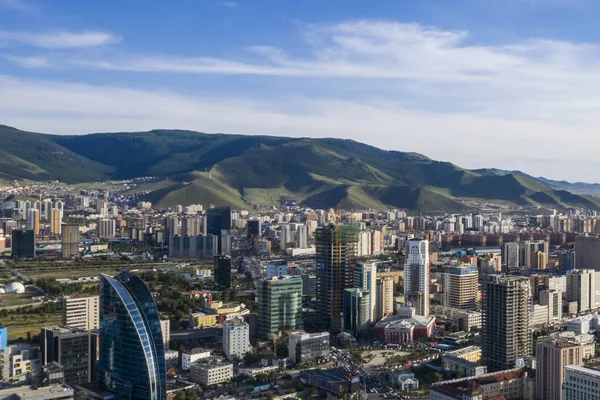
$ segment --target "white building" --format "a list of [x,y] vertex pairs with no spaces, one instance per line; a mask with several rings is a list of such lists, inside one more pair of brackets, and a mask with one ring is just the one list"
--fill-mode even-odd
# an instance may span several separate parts
[[166,319],[161,319],[160,321],[163,339],[163,343],[166,349],[167,348],[168,348],[170,340],[170,320]]
[[369,318],[371,322],[375,322],[376,314],[376,305],[377,283],[377,265],[373,262],[366,263],[357,263],[354,270],[354,275],[353,280],[354,288],[359,288],[368,291],[370,296],[369,305]]
[[208,358],[210,357],[211,353],[210,351],[206,351],[200,348],[196,348],[182,353],[182,370],[189,370],[192,364],[201,359]]
[[579,335],[582,334],[586,334],[591,331],[595,331],[598,327],[598,315],[589,314],[583,316],[570,319],[567,322],[567,330],[574,332]]
[[114,219],[103,218],[98,221],[97,225],[98,231],[98,236],[101,238],[110,238],[116,236],[116,224]]
[[308,229],[306,225],[298,225],[297,230],[297,247],[303,249],[308,247]]
[[404,287],[405,301],[406,305],[415,308],[418,315],[429,316],[429,293],[430,277],[429,254],[429,244],[427,240],[414,239],[406,241],[405,254]]
[[55,385],[42,387],[32,386],[29,387],[23,386],[7,389],[0,390],[0,399],[5,400],[74,400],[74,390],[70,386],[63,384],[60,385]]
[[99,296],[74,296],[72,297],[68,297],[63,300],[63,326],[78,328],[88,330],[99,329]]
[[357,257],[368,256],[372,255],[371,242],[371,231],[361,231],[358,236],[357,253]]
[[566,371],[565,380],[562,389],[562,400],[578,400],[589,399],[587,400],[598,399],[600,396],[600,371],[580,366],[567,366]]
[[197,363],[192,365],[191,370],[191,378],[192,382],[209,386],[227,382],[233,378],[233,364],[225,364],[213,363],[209,364]]
[[165,356],[166,368],[168,369],[173,367],[173,368],[177,367],[179,359],[179,352],[175,350],[165,350]]
[[376,302],[376,320],[379,320],[384,317],[389,315],[393,315],[394,311],[394,281],[392,277],[377,278],[376,293],[377,291]]
[[235,319],[228,320],[223,323],[223,351],[226,357],[231,360],[237,357],[241,358],[250,350],[249,335],[249,325],[239,318],[233,318]]
[[34,347],[28,344],[7,345],[0,354],[0,362],[2,366],[2,376],[5,381],[18,382],[23,382],[27,381],[41,372],[41,356],[39,347]]

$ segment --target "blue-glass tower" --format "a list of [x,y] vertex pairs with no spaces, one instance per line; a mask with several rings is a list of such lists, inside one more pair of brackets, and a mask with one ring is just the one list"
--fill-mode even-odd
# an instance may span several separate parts
[[127,271],[112,277],[100,274],[100,305],[101,325],[99,335],[100,344],[99,359],[97,365],[97,386],[117,395],[118,400],[166,400],[166,369],[162,333],[158,311],[149,290],[140,278]]

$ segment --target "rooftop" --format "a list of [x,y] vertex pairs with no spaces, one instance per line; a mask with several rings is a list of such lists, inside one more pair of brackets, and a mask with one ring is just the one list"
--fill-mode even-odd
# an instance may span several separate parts
[[12,395],[18,395],[22,400],[31,399],[35,399],[48,396],[48,398],[52,398],[51,394],[58,393],[69,391],[74,391],[71,387],[67,385],[57,385],[55,386],[42,387],[30,386],[24,386],[15,388],[0,390],[0,398],[4,398],[8,397]]
[[567,366],[566,369],[567,371],[571,371],[586,375],[592,377],[596,378],[600,378],[600,371],[596,369],[588,368],[590,367],[574,366]]

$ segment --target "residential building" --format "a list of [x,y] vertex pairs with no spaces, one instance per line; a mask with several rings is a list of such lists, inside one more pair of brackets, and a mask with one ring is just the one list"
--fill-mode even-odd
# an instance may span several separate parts
[[508,272],[512,272],[517,270],[520,268],[519,257],[519,244],[516,242],[509,242],[503,244],[501,257],[503,266],[503,271]]
[[531,334],[529,325],[530,319],[530,313],[532,299],[529,279],[514,276],[491,275],[482,284],[483,289],[481,345],[484,362],[491,371],[497,371],[510,369],[518,365],[518,360],[531,356],[532,351],[531,344]]
[[471,310],[475,309],[479,297],[478,270],[476,265],[469,266],[447,267],[444,274],[443,293],[443,305],[454,308]]
[[569,270],[566,276],[566,298],[567,302],[577,302],[578,308],[577,312],[579,313],[600,307],[600,271],[595,271],[591,269],[576,269],[574,270]]
[[166,400],[166,369],[162,331],[158,311],[150,292],[142,280],[132,273],[126,271],[112,277],[101,273],[99,287],[101,316],[102,324],[99,331],[100,345],[97,367],[97,386],[102,389],[131,400]]
[[213,257],[219,255],[219,236],[210,235],[190,236],[171,235],[169,238],[169,257],[180,258],[190,258]]
[[394,281],[392,277],[383,277],[377,279],[376,286],[376,315],[375,322],[386,316],[394,314]]
[[590,400],[597,399],[600,395],[600,370],[574,365],[565,367],[566,371],[564,381],[562,388],[562,400]]
[[163,339],[163,343],[165,347],[165,349],[169,349],[170,337],[170,320],[168,319],[161,319],[160,322],[162,335]]
[[195,349],[184,351],[181,356],[182,362],[182,370],[190,370],[191,366],[199,360],[210,358],[211,352],[205,349],[199,348],[195,348]]
[[75,224],[63,224],[62,227],[61,246],[61,250],[62,258],[70,258],[79,256],[79,226]]
[[193,382],[208,386],[216,385],[227,382],[233,378],[233,364],[225,363],[211,363],[207,364],[197,363],[192,365],[190,377]]
[[544,240],[535,240],[533,241],[529,241],[519,242],[519,264],[521,268],[536,268],[538,263],[538,252],[541,252],[543,254],[542,259],[548,260],[549,246],[548,242]]
[[596,271],[600,271],[600,237],[596,236],[582,236],[580,235],[575,237],[575,267],[581,269],[592,269]]
[[58,235],[61,234],[62,216],[62,215],[61,211],[55,208],[54,207],[51,211],[50,226],[50,233]]
[[5,382],[18,383],[31,382],[41,374],[41,361],[40,348],[27,344],[7,345],[0,354],[0,365],[2,365],[2,377]]
[[370,295],[368,291],[360,288],[352,288],[344,290],[344,306],[343,310],[344,324],[344,330],[352,334],[353,336],[358,337],[369,328],[370,324],[371,306]]
[[301,331],[292,333],[289,337],[288,344],[288,354],[289,360],[293,363],[299,363],[312,362],[320,360],[326,360],[329,355],[329,332],[309,333]]
[[114,219],[103,218],[98,220],[97,225],[97,231],[98,237],[103,238],[112,238],[116,236],[116,223]]
[[362,289],[368,292],[369,296],[369,321],[373,323],[376,317],[377,271],[377,265],[373,262],[368,263],[357,263],[354,269],[353,287]]
[[562,386],[565,381],[565,368],[569,365],[583,365],[583,360],[594,355],[595,348],[594,343],[594,337],[591,335],[582,335],[576,336],[574,332],[557,332],[548,337],[543,338],[538,341],[536,347],[536,399],[541,400],[562,400]]
[[342,331],[343,325],[343,319],[342,315],[344,290],[353,286],[353,276],[359,229],[357,224],[337,226],[331,225],[322,228],[318,228],[315,232],[316,249],[317,281],[317,291],[316,296],[318,313],[322,319],[324,327],[335,333]]
[[231,267],[232,265],[230,256],[214,256],[214,272],[215,282],[221,289],[231,288]]
[[99,296],[71,296],[63,299],[63,321],[62,325],[67,327],[78,328],[86,330],[93,330],[99,328],[100,314],[100,300]]
[[302,281],[300,277],[294,276],[284,276],[282,277],[260,281],[258,288],[258,330],[257,334],[259,338],[269,340],[278,335],[281,330],[292,329],[302,329],[302,323],[301,311],[302,301]]
[[237,358],[242,358],[247,352],[251,350],[249,339],[249,332],[250,330],[249,325],[239,318],[233,318],[235,319],[228,320],[223,323],[223,351],[226,357],[230,360]]
[[430,276],[429,253],[429,244],[428,240],[414,239],[406,241],[405,254],[404,287],[405,302],[407,306],[415,307],[417,315],[429,316],[429,294]]
[[36,236],[40,233],[40,222],[39,224],[40,217],[39,210],[35,209],[28,209],[27,211],[26,224],[26,229],[28,230],[32,230]]
[[540,305],[544,306],[548,306],[549,323],[558,323],[562,322],[562,292],[558,290],[545,290],[540,292]]
[[40,335],[40,346],[42,361],[42,366],[55,362],[61,365],[64,376],[64,383],[72,386],[82,384],[89,383],[95,380],[95,365],[97,358],[97,347],[98,337],[97,333],[76,328],[50,327],[42,327]]
[[32,230],[26,230],[12,229],[11,254],[12,258],[35,258],[36,254],[35,239],[36,233]]

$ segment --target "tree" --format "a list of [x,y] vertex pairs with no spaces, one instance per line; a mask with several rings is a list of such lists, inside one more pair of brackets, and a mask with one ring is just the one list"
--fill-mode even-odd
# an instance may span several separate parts
[[289,355],[289,350],[287,345],[286,344],[283,340],[279,340],[275,342],[275,352],[278,358],[287,358]]
[[191,389],[185,389],[179,392],[178,392],[176,396],[175,395],[175,400],[198,400],[198,396],[197,396],[196,392]]
[[258,359],[258,358],[255,354],[251,352],[247,352],[244,356],[243,358],[245,366],[250,366],[254,364]]
[[267,393],[266,398],[266,400],[273,400],[273,397],[271,393]]
[[229,302],[231,298],[230,293],[230,289],[226,289],[223,291],[222,300],[225,303]]

